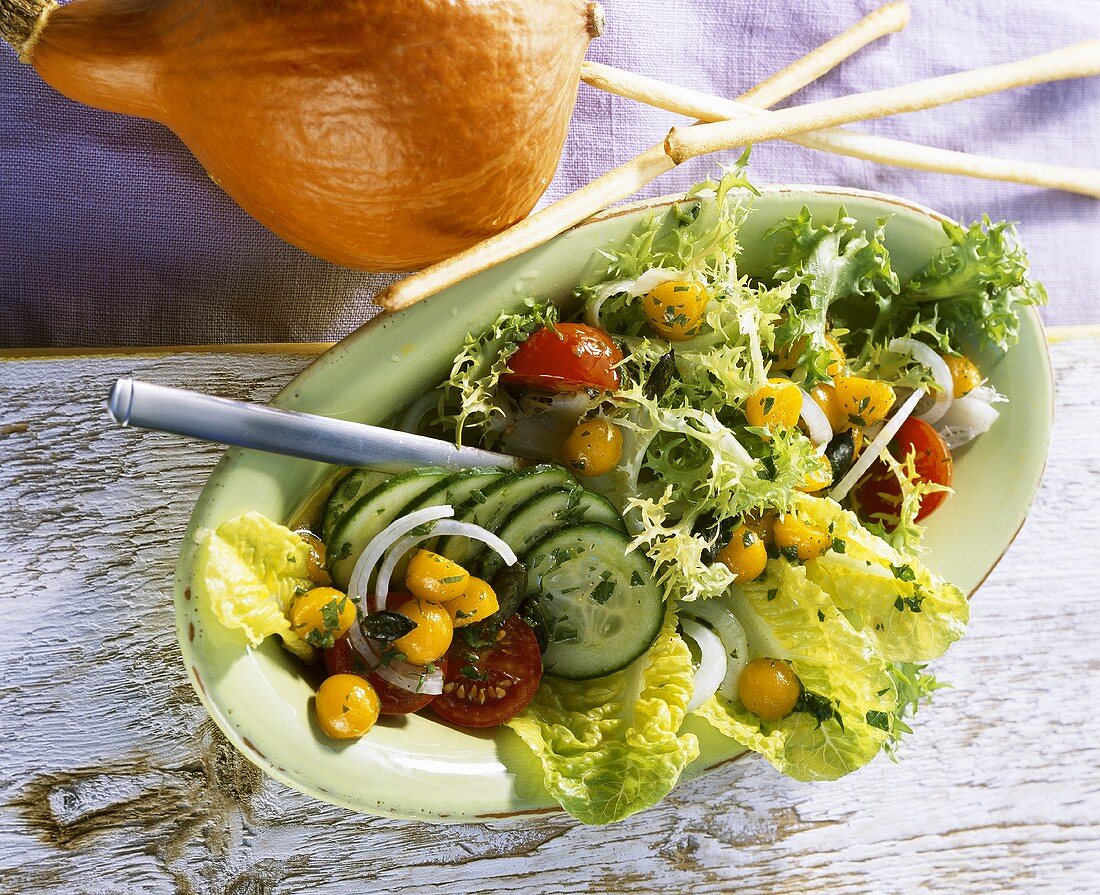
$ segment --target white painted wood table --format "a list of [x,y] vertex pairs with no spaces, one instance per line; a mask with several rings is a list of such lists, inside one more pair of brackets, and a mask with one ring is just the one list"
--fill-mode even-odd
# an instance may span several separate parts
[[610,828],[585,828],[562,814],[444,828],[362,816],[314,801],[266,778],[224,740],[206,717],[185,676],[173,632],[169,585],[188,514],[220,451],[172,437],[121,431],[108,424],[101,404],[111,381],[124,374],[251,400],[266,400],[311,358],[302,348],[0,360],[0,750],[0,893],[325,893],[744,893],[1100,893],[1100,405],[1100,339],[1078,332],[1051,348],[1059,387],[1056,426],[1045,484],[1018,540],[976,597],[970,634],[936,666],[941,678],[955,683],[917,716],[917,733],[896,766],[884,758],[837,784],[798,784],[758,760],[743,760],[680,788],[660,806]]

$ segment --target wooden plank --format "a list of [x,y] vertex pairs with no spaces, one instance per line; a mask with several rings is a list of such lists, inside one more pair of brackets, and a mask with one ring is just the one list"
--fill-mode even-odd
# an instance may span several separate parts
[[[60,348],[14,348],[0,349],[0,361],[92,357],[163,356],[196,353],[259,354],[318,356],[334,346],[335,342],[294,342],[290,343],[224,343],[182,346],[96,347]],[[1089,338],[1100,338],[1100,324],[1083,324],[1085,325],[1045,327],[1045,331],[1051,344],[1061,341]]]
[[228,745],[205,716],[182,672],[168,606],[175,554],[192,505],[220,450],[164,435],[117,430],[106,422],[101,402],[114,378],[129,375],[248,400],[265,401],[311,358],[301,353],[206,352],[29,360],[0,365],[0,485],[5,515],[0,537],[0,665],[6,672],[0,686],[0,891],[16,893],[424,893],[725,893],[1100,892],[1100,723],[1091,686],[1100,667],[1100,404],[1094,397],[1100,369],[1095,342],[1070,340],[1052,348],[1060,390],[1049,470],[1031,517],[1005,559],[976,597],[971,632],[936,668],[953,685],[917,718],[917,734],[896,766],[883,758],[839,783],[807,785],[788,780],[757,760],[744,760],[679,788],[663,805],[611,828],[590,829],[557,815],[446,828],[366,817],[315,802],[265,778]]

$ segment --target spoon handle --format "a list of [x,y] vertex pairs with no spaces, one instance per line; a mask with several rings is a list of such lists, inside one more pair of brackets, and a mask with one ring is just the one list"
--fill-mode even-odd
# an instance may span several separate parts
[[460,448],[438,439],[333,418],[256,405],[126,378],[118,380],[112,389],[106,406],[110,415],[118,424],[183,435],[208,441],[347,466],[364,466],[384,472],[398,472],[417,466],[437,466],[454,469],[490,467],[515,468],[522,462],[516,457],[473,448]]

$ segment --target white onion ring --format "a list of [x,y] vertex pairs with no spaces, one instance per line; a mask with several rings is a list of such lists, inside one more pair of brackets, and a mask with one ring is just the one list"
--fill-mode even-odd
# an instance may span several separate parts
[[918,403],[926,394],[923,390],[917,389],[908,398],[890,420],[883,427],[855,462],[850,470],[832,490],[828,497],[838,502],[842,500],[861,477],[885,451],[889,442],[907,419],[911,416]]
[[371,671],[377,674],[389,684],[409,692],[436,695],[441,694],[444,682],[442,672],[438,665],[430,673],[424,666],[418,666],[402,661],[393,661],[388,664],[382,664],[381,651],[376,642],[365,636],[358,624],[353,624],[348,633],[349,641],[354,649],[363,657]]
[[382,530],[375,538],[371,540],[357,561],[350,577],[348,595],[366,599],[368,612],[376,611],[377,606],[370,597],[369,578],[375,566],[392,543],[423,523],[454,516],[454,510],[449,504],[431,507],[427,507],[399,518]]
[[747,635],[743,626],[729,607],[715,600],[701,600],[681,604],[679,610],[682,616],[690,616],[707,623],[717,634],[723,645],[726,657],[726,666],[725,675],[718,689],[720,694],[731,700],[737,699],[737,685],[742,670],[748,661],[749,649]]
[[405,537],[396,542],[386,554],[380,567],[373,593],[372,605],[383,606],[388,596],[390,581],[397,565],[405,554],[411,549],[424,541],[432,539],[443,533],[438,531],[438,524],[431,532],[422,535]]
[[475,524],[450,520],[445,520],[436,523],[428,534],[405,537],[394,543],[387,553],[379,570],[374,591],[374,605],[383,605],[388,594],[390,582],[395,568],[402,558],[411,548],[424,541],[443,535],[457,535],[480,541],[487,545],[501,556],[507,566],[512,566],[518,561],[518,557],[508,544],[488,530]]
[[826,445],[832,440],[833,434],[832,427],[826,414],[809,393],[800,388],[799,390],[802,396],[801,418],[806,424],[810,440],[817,445]]
[[727,666],[727,658],[723,643],[711,629],[690,618],[680,619],[680,625],[684,634],[694,640],[700,650],[700,662],[693,679],[693,694],[686,708],[687,713],[693,711],[717,692],[725,677]]
[[949,367],[942,357],[928,345],[917,340],[905,338],[895,338],[887,346],[889,350],[895,353],[908,356],[918,363],[929,369],[938,388],[933,406],[923,413],[918,414],[918,418],[932,424],[936,423],[946,412],[954,399],[953,379]]

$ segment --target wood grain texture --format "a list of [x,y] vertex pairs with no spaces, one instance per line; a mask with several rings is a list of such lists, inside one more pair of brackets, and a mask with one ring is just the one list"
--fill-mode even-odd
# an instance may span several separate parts
[[918,715],[915,736],[896,765],[883,758],[837,784],[800,784],[780,776],[760,760],[743,760],[680,788],[660,806],[610,828],[588,829],[561,815],[441,828],[362,816],[314,801],[265,778],[220,737],[190,690],[174,640],[170,595],[175,556],[190,510],[220,450],[167,436],[119,430],[106,423],[102,402],[113,379],[125,375],[252,400],[265,400],[310,359],[299,354],[206,353],[0,361],[0,490],[4,522],[0,538],[0,750],[0,893],[232,893],[238,895],[365,892],[410,893],[742,893],[1084,893],[1100,891],[1100,721],[1093,688],[1100,665],[1100,408],[1095,396],[1100,370],[1096,340],[1063,341],[1052,348],[1058,383],[1057,420],[1048,473],[1033,512],[1015,544],[976,598],[970,634],[937,665],[938,675],[954,684]]

